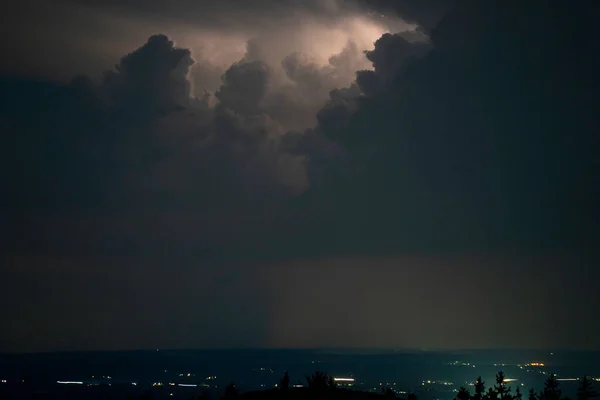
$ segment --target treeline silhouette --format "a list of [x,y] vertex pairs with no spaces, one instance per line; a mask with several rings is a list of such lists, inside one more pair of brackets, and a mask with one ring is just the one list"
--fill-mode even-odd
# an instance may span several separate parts
[[[523,400],[523,394],[518,386],[513,394],[512,388],[508,386],[504,373],[501,371],[496,374],[495,384],[486,391],[485,383],[480,376],[475,381],[473,395],[466,387],[460,387],[454,400]],[[532,388],[528,391],[527,400],[572,400],[568,397],[562,395],[559,382],[554,374],[550,374],[544,383],[544,387],[541,391],[537,392]],[[576,400],[589,400],[598,397],[598,393],[594,390],[593,380],[585,375],[579,382],[579,386],[576,393]]]
[[[404,400],[416,400],[415,394],[409,394],[404,397],[397,397],[396,393],[390,388],[383,388],[381,393],[368,392],[339,387],[334,380],[327,372],[317,371],[312,374],[305,377],[305,384],[300,383],[292,386],[289,374],[286,372],[280,380],[278,387],[262,391],[254,391],[242,393],[238,393],[233,384],[227,386],[224,394],[220,400],[303,400],[307,399],[356,400],[382,400],[382,398],[392,398]],[[197,400],[207,400],[202,397]]]
[[[413,392],[400,397],[390,387],[384,387],[380,393],[355,390],[339,387],[331,376],[321,370],[305,377],[305,384],[291,385],[291,380],[287,371],[281,379],[277,387],[261,391],[239,392],[234,383],[227,384],[220,400],[305,400],[309,399],[330,400],[380,400],[384,399],[417,400],[417,396]],[[486,389],[486,384],[479,375],[473,386],[473,393],[463,386],[459,388],[454,400],[523,400],[524,395],[518,386],[513,393],[504,374],[501,370],[496,375],[495,383]],[[600,396],[595,389],[593,380],[588,375],[580,379],[575,399],[563,395],[558,381],[555,374],[550,374],[544,383],[544,387],[538,392],[532,388],[527,392],[527,400],[592,400]],[[210,400],[210,395],[206,392],[195,398],[198,400]],[[142,400],[153,399],[149,394],[138,398]]]

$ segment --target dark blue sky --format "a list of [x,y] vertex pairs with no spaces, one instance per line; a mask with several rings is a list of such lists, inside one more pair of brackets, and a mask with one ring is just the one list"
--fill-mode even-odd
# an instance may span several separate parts
[[167,3],[106,2],[102,7],[85,1],[63,0],[49,6],[29,7],[27,0],[13,10],[5,24],[15,34],[0,41],[5,55],[0,82],[1,169],[4,192],[1,202],[2,274],[0,293],[8,328],[0,331],[0,351],[258,346],[267,347],[382,346],[442,348],[504,347],[599,348],[600,324],[592,317],[600,307],[598,260],[598,51],[592,2],[431,0],[416,5],[408,1],[327,2],[255,1],[252,7],[181,0]]

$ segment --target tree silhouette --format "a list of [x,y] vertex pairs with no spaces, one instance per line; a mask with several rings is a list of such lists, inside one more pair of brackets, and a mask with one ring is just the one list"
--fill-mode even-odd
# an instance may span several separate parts
[[197,400],[209,400],[210,398],[210,393],[206,390],[205,390],[201,393],[203,394],[198,395]]
[[501,400],[509,400],[513,398],[510,394],[510,389],[506,384],[505,379],[505,375],[503,371],[499,371],[496,375],[496,384],[494,387],[495,392],[497,393],[497,397]]
[[411,393],[408,394],[406,400],[417,400],[417,398],[416,394],[415,394],[411,392]]
[[482,400],[483,397],[485,392],[485,382],[481,380],[483,379],[479,376],[476,381],[474,386],[475,388],[475,392],[473,396],[472,397],[473,400]]
[[516,390],[514,398],[516,400],[522,400],[522,394],[519,387],[517,387]]
[[540,400],[560,400],[562,392],[559,388],[559,383],[556,378],[556,374],[550,374],[546,380],[544,384],[544,388],[540,396]]
[[580,382],[579,386],[577,390],[577,400],[589,400],[598,397],[598,393],[595,390],[593,386],[593,382],[588,376],[584,376]]
[[470,400],[471,397],[470,394],[469,390],[464,387],[461,386],[456,396],[456,399],[459,400]]
[[289,372],[285,371],[284,375],[280,380],[280,389],[283,391],[287,391],[289,387],[290,382],[290,378],[288,373]]
[[528,400],[538,400],[539,398],[537,394],[535,392],[533,388],[532,387],[529,391],[528,396]]
[[321,391],[334,388],[336,387],[335,383],[332,377],[330,377],[326,372],[317,371],[311,375],[306,377],[307,384],[310,389],[317,391]]
[[226,385],[225,392],[222,398],[222,400],[229,400],[237,398],[239,393],[234,383],[233,382]]
[[328,381],[328,388],[333,389],[337,388],[337,385],[334,380],[333,377],[329,377],[327,383]]
[[393,399],[391,398],[396,398],[396,394],[395,393],[391,388],[387,387],[386,387],[382,389],[382,392],[385,397],[388,398]]
[[494,387],[490,387],[484,397],[485,400],[495,400],[498,398],[498,394]]

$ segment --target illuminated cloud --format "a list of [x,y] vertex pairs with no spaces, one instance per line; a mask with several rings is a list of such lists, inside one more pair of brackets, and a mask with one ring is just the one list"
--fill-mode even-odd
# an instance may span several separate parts
[[[363,10],[351,2],[331,1],[302,1],[261,0],[245,3],[228,1],[204,2],[181,0],[170,2],[141,2],[133,0],[100,3],[83,0],[65,0],[41,4],[32,0],[23,0],[13,11],[14,17],[7,21],[7,27],[14,35],[25,38],[19,47],[20,56],[14,44],[6,43],[7,50],[15,51],[14,58],[8,58],[7,69],[24,69],[46,76],[65,78],[81,73],[94,76],[111,67],[121,55],[129,51],[154,34],[163,33],[174,39],[179,47],[190,49],[197,60],[202,60],[218,68],[226,68],[245,54],[247,40],[256,39],[265,50],[263,61],[275,65],[291,52],[305,52],[325,63],[330,56],[341,51],[349,40],[355,41],[361,49],[368,49],[383,32],[408,30],[416,28],[391,14],[387,19],[365,14]],[[45,59],[44,67],[39,69],[39,63],[34,62],[41,57]],[[20,23],[21,18],[28,22]]]

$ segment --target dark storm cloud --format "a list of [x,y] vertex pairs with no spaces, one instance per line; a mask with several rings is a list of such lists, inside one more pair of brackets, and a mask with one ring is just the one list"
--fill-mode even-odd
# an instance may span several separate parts
[[[367,220],[379,222],[378,215],[392,215],[379,227],[376,222],[372,229],[387,241],[399,240],[405,246],[426,247],[431,239],[443,247],[458,240],[465,246],[496,246],[498,239],[513,247],[529,242],[546,245],[589,225],[585,212],[594,218],[590,189],[584,183],[591,178],[594,164],[586,154],[593,147],[586,105],[565,104],[560,113],[547,114],[561,102],[538,94],[550,92],[554,78],[536,70],[537,66],[566,67],[548,57],[551,52],[568,55],[573,51],[559,37],[561,18],[524,20],[506,12],[494,17],[493,5],[481,6],[464,3],[449,14],[434,34],[434,51],[420,60],[429,43],[410,43],[400,35],[384,35],[367,55],[375,70],[359,72],[356,86],[332,92],[330,104],[317,113],[318,126],[303,134],[291,134],[283,146],[292,154],[309,154],[308,171],[314,187],[326,181],[325,189],[315,189],[301,199],[318,208],[327,203],[312,192],[324,191],[347,199],[341,207],[325,211],[334,226],[372,226],[356,210],[372,206],[378,210]],[[96,151],[104,146],[107,156],[82,156],[77,147],[71,150],[48,168],[59,176],[51,185],[69,185],[73,192],[94,202],[121,193],[122,188],[98,192],[96,183],[105,179],[112,185],[123,178],[118,171],[124,169],[143,182],[160,182],[169,188],[185,181],[183,193],[196,193],[185,202],[204,201],[208,193],[193,188],[194,175],[208,179],[215,188],[234,190],[223,177],[252,178],[250,182],[284,182],[284,186],[302,187],[304,168],[299,159],[292,162],[280,176],[280,163],[291,163],[277,151],[277,135],[295,123],[277,124],[289,118],[274,105],[298,103],[282,89],[268,94],[270,82],[278,78],[261,60],[239,62],[227,70],[216,96],[223,103],[214,117],[201,100],[190,109],[198,118],[182,110],[151,128],[123,126],[118,107],[157,107],[165,113],[187,105],[189,86],[185,77],[190,61],[185,49],[168,54],[168,39],[158,37],[143,50],[161,60],[148,70],[138,50],[120,64],[121,72],[109,72],[99,93],[109,92],[109,100],[122,102],[114,111],[85,105],[98,100],[90,83],[80,82],[54,90],[63,92],[61,101],[76,101],[76,108],[51,100],[59,112],[52,116],[44,109],[49,129],[59,129],[76,139],[65,139],[66,146],[80,146]],[[317,91],[332,81],[322,81],[333,72],[293,53],[282,60],[283,70],[297,88],[294,94]],[[93,186],[83,173],[71,178],[59,174],[77,162],[89,163],[96,174]],[[558,130],[567,125],[563,119],[588,121],[568,141]],[[549,32],[556,36],[556,50],[535,43],[535,32]],[[75,130],[102,131],[112,118],[118,120],[108,134],[78,135]],[[514,20],[511,32],[496,33],[487,26]],[[210,168],[212,160],[220,159],[241,166],[237,168]],[[36,151],[50,153],[50,148],[40,134]],[[156,136],[154,130],[178,128],[178,134]],[[90,116],[65,125],[66,114]],[[573,195],[582,205],[566,215]],[[258,58],[261,51],[250,45],[247,58]],[[138,142],[132,131],[153,131]],[[226,135],[237,138],[233,147],[222,143]],[[345,153],[341,164],[328,155]],[[566,86],[586,92],[579,81]],[[339,94],[353,92],[358,86],[365,96]],[[49,185],[49,179],[36,177],[38,185]],[[338,194],[339,185],[349,187],[347,194]],[[244,155],[246,161],[238,164],[236,152]],[[579,186],[571,190],[559,187],[567,183]],[[465,26],[477,33],[464,37]],[[524,66],[522,71],[515,71],[517,60]],[[85,95],[86,101],[67,99]],[[307,221],[302,229],[316,229]],[[395,223],[407,227],[397,233]],[[569,72],[565,77],[586,76]],[[166,199],[168,192],[155,188]],[[120,147],[125,140],[134,147]],[[292,142],[303,149],[289,149]],[[582,158],[570,159],[581,150]],[[330,61],[333,66],[344,53]],[[167,158],[164,145],[172,150]],[[20,195],[29,199],[46,197]],[[106,112],[118,115],[107,119]],[[588,53],[573,53],[580,58]],[[101,124],[88,123],[96,118]]]
[[259,109],[259,104],[266,95],[269,75],[268,67],[260,61],[254,61],[250,62],[243,62],[234,64],[227,70],[223,76],[223,85],[215,95],[222,105],[242,114],[256,114]]
[[187,106],[190,100],[190,84],[187,78],[189,72],[189,68],[193,63],[189,50],[175,48],[173,42],[163,35],[157,35],[151,37],[144,46],[122,58],[115,71],[107,71],[104,76],[103,86],[108,93],[111,103],[118,107],[129,111],[136,109],[152,113],[166,113]]
[[[285,48],[288,30],[276,30],[238,39],[242,47],[226,54],[227,64],[216,61],[205,42],[197,52],[174,45],[168,36],[156,35],[120,60],[99,82],[81,76],[65,84],[2,78],[0,125],[5,133],[1,149],[4,190],[2,201],[3,265],[8,266],[1,292],[4,300],[23,299],[12,313],[16,322],[1,338],[1,349],[78,348],[239,345],[396,345],[394,333],[401,334],[401,345],[447,347],[503,345],[598,346],[597,342],[550,326],[572,324],[578,300],[595,307],[599,302],[591,287],[559,286],[564,277],[583,276],[588,283],[598,278],[591,261],[598,257],[582,251],[598,244],[598,121],[595,112],[599,70],[591,11],[582,4],[464,0],[451,7],[426,41],[417,33],[382,35],[362,60],[360,42],[332,39],[314,20],[300,38],[322,37]],[[499,308],[503,285],[492,284],[508,270],[527,308],[520,310],[514,297],[507,302],[516,309],[501,324],[491,318],[481,322],[484,337],[462,331],[473,304],[459,294],[489,279],[493,288],[475,290],[478,312]],[[98,307],[98,316],[89,324],[104,334],[79,341],[91,332],[66,317],[58,318],[44,340],[36,339],[40,304],[49,310],[66,305],[73,319],[85,305]],[[100,21],[121,7],[136,15],[137,3],[108,4],[93,20]],[[409,331],[384,319],[399,302],[401,318],[416,327]],[[218,320],[214,328],[194,339],[185,332],[204,329],[196,314]],[[365,315],[360,328],[353,327],[344,307],[346,301]],[[417,22],[434,17],[408,2],[398,2]],[[127,325],[127,332],[155,332],[142,342],[109,327]],[[300,50],[308,42],[322,46],[323,61]],[[280,318],[290,312],[313,318],[302,326]],[[373,26],[358,17],[349,26],[372,35]],[[331,302],[337,317],[327,321],[326,304],[331,290],[340,295]],[[181,304],[204,311],[166,315]],[[243,7],[223,19],[238,15],[264,20]],[[591,338],[600,328],[591,320],[585,330]],[[143,299],[165,317],[148,315]],[[23,287],[39,292],[26,302]],[[374,268],[372,262],[387,254],[387,261]],[[548,303],[566,312],[551,315]],[[419,303],[428,320],[409,305]],[[450,338],[435,334],[447,326]],[[185,17],[175,6],[171,18]],[[147,12],[163,12],[157,2]],[[513,333],[526,326],[527,337]],[[114,298],[103,300],[111,290],[117,290]],[[512,249],[514,256],[495,257]],[[471,254],[487,254],[474,261]]]
[[430,47],[427,42],[410,42],[400,34],[385,34],[375,42],[375,49],[366,52],[366,56],[372,63],[374,69],[366,71],[359,71],[357,77],[357,83],[362,92],[367,95],[373,95],[389,86],[400,72],[407,60],[425,55],[429,51]]
[[[255,192],[267,190],[286,192],[286,187],[302,186],[302,171],[294,165],[302,161],[277,152],[277,139],[283,128],[258,109],[268,74],[266,67],[258,62],[239,62],[226,71],[217,97],[222,101],[217,108],[211,110],[204,99],[190,99],[190,84],[187,79],[188,71],[193,62],[187,50],[176,48],[166,36],[158,35],[150,38],[144,46],[122,58],[115,71],[106,72],[102,84],[97,87],[83,77],[67,85],[8,80],[3,81],[3,120],[14,133],[5,137],[8,145],[3,148],[5,171],[20,171],[18,175],[9,174],[10,189],[3,201],[18,207],[30,204],[39,207],[85,207],[93,205],[104,207],[115,200],[116,207],[138,203],[158,205],[169,200],[168,190],[175,190],[187,204],[221,198],[222,191],[237,190]],[[291,170],[298,170],[298,179],[286,175]],[[254,183],[261,188],[257,191],[251,188]]]
[[[598,144],[597,134],[598,122],[591,109],[598,77],[593,68],[598,62],[590,48],[592,35],[584,8],[557,5],[541,15],[530,16],[514,13],[494,2],[481,3],[465,1],[458,4],[433,32],[433,50],[420,59],[402,60],[412,45],[397,36],[383,36],[368,56],[374,62],[375,70],[359,73],[357,82],[366,95],[357,102],[358,110],[334,101],[319,114],[318,133],[342,145],[346,155],[338,165],[351,163],[355,168],[346,168],[330,196],[345,199],[344,205],[335,209],[340,212],[338,228],[345,223],[358,224],[371,233],[362,245],[398,237],[398,247],[484,248],[525,247],[554,248],[558,247],[591,246],[597,236],[598,202],[597,176],[599,172],[594,150]],[[579,15],[578,23],[562,15]],[[377,86],[383,91],[374,90],[380,78],[386,84]],[[533,12],[541,3],[527,7]]]
[[[2,350],[40,350],[49,349],[171,347],[173,334],[184,344],[189,331],[198,329],[209,319],[213,328],[205,329],[201,346],[262,345],[265,336],[251,327],[251,321],[262,321],[266,308],[248,300],[258,289],[250,278],[252,269],[241,271],[242,281],[225,280],[212,275],[237,276],[232,266],[218,263],[231,251],[233,256],[264,235],[276,213],[274,205],[307,185],[301,158],[280,152],[278,140],[284,129],[257,107],[262,95],[254,96],[255,104],[247,103],[243,94],[251,95],[270,78],[264,64],[242,60],[226,71],[218,92],[221,103],[211,108],[205,99],[190,99],[190,84],[186,78],[192,62],[189,51],[178,48],[164,35],[151,36],[143,46],[123,57],[113,71],[107,71],[99,86],[82,76],[67,84],[54,84],[28,79],[3,78],[0,119],[4,127],[1,165],[3,173],[2,222],[2,303],[13,302],[22,295],[29,297],[10,318],[15,323],[0,336]],[[148,301],[163,284],[190,294],[170,297],[172,303]],[[170,310],[184,302],[204,308],[200,315]],[[37,335],[40,311],[53,322],[43,338]],[[156,332],[167,326],[163,336],[141,341],[135,331],[142,329]],[[74,322],[84,309],[93,309],[94,318],[88,325]],[[128,319],[133,324],[128,334],[110,330]],[[165,282],[172,273],[181,278]],[[197,337],[186,345],[198,346]],[[226,244],[240,242],[229,250]],[[197,271],[192,279],[189,269]]]

